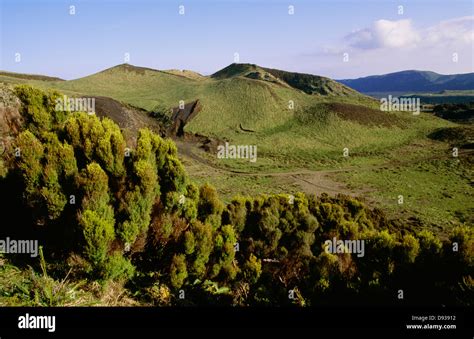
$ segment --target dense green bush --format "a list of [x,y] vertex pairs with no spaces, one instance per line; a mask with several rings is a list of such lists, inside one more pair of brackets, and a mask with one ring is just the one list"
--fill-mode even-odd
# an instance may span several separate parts
[[175,254],[173,257],[170,270],[170,278],[171,286],[175,288],[180,288],[183,284],[188,275],[186,263],[186,259],[185,255],[181,254]]

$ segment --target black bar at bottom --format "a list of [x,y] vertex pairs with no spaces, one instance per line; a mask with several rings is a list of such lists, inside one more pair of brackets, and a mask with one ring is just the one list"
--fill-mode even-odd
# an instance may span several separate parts
[[[238,328],[296,329],[315,328],[324,333],[336,330],[362,332],[366,330],[376,330],[380,333],[394,334],[394,332],[418,337],[423,336],[439,336],[455,338],[462,333],[472,338],[474,334],[474,317],[472,308],[384,308],[362,307],[292,308],[218,308],[196,307],[166,308],[142,307],[54,307],[45,308],[36,307],[0,307],[0,338],[4,339],[27,335],[28,336],[61,337],[74,334],[114,333],[123,334],[132,329],[134,333],[147,332],[151,329],[171,329]],[[32,316],[55,316],[55,332],[50,332],[46,329],[19,329],[19,317],[27,315]],[[407,325],[447,325],[451,327],[439,329],[427,328],[407,328]]]

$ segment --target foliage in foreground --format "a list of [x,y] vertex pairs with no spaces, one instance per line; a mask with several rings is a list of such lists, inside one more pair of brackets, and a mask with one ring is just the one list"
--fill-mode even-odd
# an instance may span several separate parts
[[[71,272],[70,278],[79,281],[122,281],[144,302],[161,305],[182,304],[271,305],[310,305],[360,303],[420,303],[473,304],[473,229],[468,227],[456,228],[449,239],[441,240],[428,231],[417,232],[396,221],[387,219],[379,209],[372,210],[356,199],[343,196],[319,198],[298,193],[294,197],[284,194],[253,197],[236,197],[228,206],[222,203],[213,187],[207,184],[199,187],[190,182],[178,157],[175,144],[145,129],[140,131],[134,146],[127,144],[118,126],[112,121],[83,113],[57,112],[53,104],[60,94],[55,92],[46,93],[27,86],[17,86],[16,93],[22,102],[26,126],[16,137],[15,148],[6,162],[8,173],[0,182],[0,193],[7,220],[17,220],[10,226],[2,226],[1,235],[26,239],[40,239],[58,276]],[[355,253],[327,253],[322,245],[333,238],[344,240],[364,240],[366,253],[360,257]],[[54,291],[46,289],[38,296],[41,305],[69,304],[61,301],[61,289]],[[16,301],[24,292],[21,284],[7,296]],[[48,286],[49,277],[41,265],[43,271],[42,282],[33,286]],[[24,192],[18,199],[11,197],[11,192]],[[405,297],[402,301],[397,298],[401,289]],[[70,285],[66,290],[75,290],[78,286]]]

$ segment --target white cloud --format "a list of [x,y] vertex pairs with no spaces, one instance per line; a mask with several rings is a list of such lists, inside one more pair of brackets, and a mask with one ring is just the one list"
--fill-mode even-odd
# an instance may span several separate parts
[[[474,16],[467,16],[441,21],[431,26],[417,27],[416,22],[408,19],[400,20],[377,20],[368,27],[354,31],[346,35],[339,42],[320,47],[317,52],[303,57],[301,64],[306,62],[309,72],[323,74],[335,78],[349,78],[375,74],[380,74],[410,69],[429,70],[444,74],[449,74],[474,72]],[[343,63],[343,56],[346,52],[350,58]],[[318,65],[317,70],[314,65]]]
[[381,19],[374,22],[370,27],[354,31],[344,37],[344,41],[342,49],[349,49],[366,50],[382,48],[412,48],[416,47],[429,48],[449,48],[458,47],[464,45],[472,45],[474,42],[474,16],[468,16],[442,21],[431,27],[420,29],[413,27],[411,20],[407,19],[393,21]]
[[362,49],[387,48],[391,48],[414,47],[420,40],[420,35],[413,27],[411,21],[407,19],[395,21],[386,20],[381,20],[375,21],[371,27],[356,31],[351,33],[345,37],[346,43],[351,47]]
[[474,16],[468,16],[442,21],[436,25],[423,31],[424,40],[425,44],[440,47],[452,47],[460,44],[465,45],[474,43]]

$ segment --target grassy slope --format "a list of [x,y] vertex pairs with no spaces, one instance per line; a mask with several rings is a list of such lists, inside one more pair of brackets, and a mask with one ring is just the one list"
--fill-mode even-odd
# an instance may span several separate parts
[[58,83],[50,84],[59,89],[84,94],[89,94],[107,96],[145,109],[150,110],[157,104],[163,103],[170,106],[177,106],[180,100],[188,101],[194,99],[193,88],[197,81],[192,80],[188,78],[164,72],[150,70],[146,69],[137,71],[122,65],[90,76],[62,83]]
[[28,80],[50,81],[64,81],[63,79],[55,77],[51,77],[42,75],[30,74],[26,74],[11,72],[0,71],[0,76],[4,76],[7,78],[12,78]]
[[[432,231],[443,231],[443,228],[458,222],[464,222],[469,225],[474,224],[474,190],[472,184],[474,155],[470,153],[460,153],[458,157],[452,157],[452,150],[443,143],[425,140],[421,140],[415,144],[395,149],[390,153],[392,165],[375,168],[368,170],[336,173],[335,178],[348,184],[351,188],[368,190],[367,198],[374,201],[393,217],[408,218],[413,217],[441,227],[441,229],[432,229]],[[398,199],[399,195],[403,196],[403,204],[399,204]]]
[[[361,104],[377,109],[377,103],[362,95],[347,95],[346,91],[338,89],[343,85],[329,83],[336,96],[308,95],[301,90],[280,84],[264,69],[254,65],[232,65],[214,74],[212,78],[191,78],[170,73],[125,65],[121,65],[87,77],[69,81],[47,81],[29,80],[32,84],[42,87],[53,87],[70,94],[81,94],[107,96],[149,110],[159,104],[176,107],[180,100],[188,101],[200,99],[203,109],[186,127],[188,131],[195,132],[227,139],[236,144],[257,144],[260,158],[267,158],[271,165],[288,161],[294,166],[319,166],[329,158],[338,162],[343,148],[348,147],[351,152],[365,155],[379,153],[385,149],[400,146],[437,128],[449,125],[442,120],[426,116],[414,117],[407,113],[398,114],[405,123],[401,126],[381,127],[363,125],[332,115],[323,120],[300,121],[294,117],[299,110],[316,105],[322,102],[345,102],[351,104]],[[259,72],[262,77],[269,76],[271,81],[251,79],[245,76]],[[0,81],[15,82],[24,82],[28,80],[0,76]],[[311,87],[321,77],[308,77]],[[291,111],[288,107],[290,99],[295,103],[295,109]],[[240,125],[256,133],[247,133],[240,130]],[[283,72],[287,78],[288,73]]]
[[[429,185],[430,180],[440,187],[446,186],[437,179],[438,173],[444,173],[448,181],[458,180],[458,173],[427,166],[422,175],[407,164],[394,175],[391,168],[368,171],[362,169],[381,164],[408,155],[393,150],[406,149],[426,141],[426,136],[436,129],[456,125],[426,113],[416,116],[406,113],[384,113],[389,118],[396,118],[399,123],[388,126],[362,124],[329,111],[321,112],[317,108],[323,103],[341,103],[363,105],[369,108],[378,109],[378,103],[362,95],[336,95],[309,95],[300,90],[281,83],[265,73],[265,69],[250,65],[226,69],[213,77],[187,77],[171,72],[158,71],[122,65],[87,77],[71,81],[48,81],[28,80],[33,84],[40,87],[53,87],[70,94],[83,94],[107,96],[150,110],[156,105],[177,106],[180,99],[187,102],[199,98],[204,109],[185,127],[189,131],[224,138],[235,144],[258,145],[258,160],[255,164],[244,160],[217,160],[215,154],[199,154],[217,167],[250,172],[289,171],[302,168],[315,170],[351,167],[360,168],[361,171],[340,174],[335,178],[362,190],[367,187],[373,188],[372,198],[381,200],[384,207],[391,208],[393,199],[405,184],[426,182],[423,187],[415,190],[422,200],[421,207],[407,206],[409,214],[417,213],[426,220],[447,223],[456,218],[453,214],[443,214],[437,207],[439,194],[429,194],[439,189]],[[280,178],[252,177],[243,178],[217,172],[209,173],[207,168],[201,168],[203,175],[190,173],[199,181],[211,181],[226,197],[241,192],[240,188],[254,192],[275,190],[292,192],[296,190],[291,182]],[[472,187],[465,187],[463,183],[451,193],[453,204],[469,205],[468,199],[472,194]],[[426,143],[425,147],[419,148],[420,157],[425,158],[448,146],[444,143]],[[27,80],[0,76],[0,81],[15,82],[26,82]],[[341,155],[346,146],[351,154],[347,159]],[[295,110],[288,109],[288,100],[294,100]],[[240,123],[246,129],[252,129],[255,133],[245,132],[239,128]]]
[[[288,85],[283,85],[272,78],[268,81],[252,79],[246,76],[256,71],[266,74],[264,69],[251,65],[232,65],[210,78],[190,78],[169,73],[124,65],[121,65],[81,79],[60,82],[34,81],[34,85],[45,87],[53,87],[67,93],[106,96],[132,104],[149,110],[159,103],[168,106],[177,106],[180,100],[188,101],[200,99],[203,109],[185,128],[190,131],[227,139],[236,144],[256,144],[259,149],[259,156],[273,166],[284,158],[291,162],[295,166],[305,166],[320,163],[319,159],[327,157],[338,158],[344,147],[360,152],[370,152],[402,143],[419,133],[419,128],[426,130],[426,124],[417,124],[402,130],[364,126],[335,117],[330,117],[323,122],[302,123],[295,119],[295,111],[326,101],[344,102],[367,105],[375,105],[370,99],[360,95],[347,96],[346,91],[337,92],[341,85],[334,82],[333,96],[309,95]],[[240,125],[256,133],[246,133],[240,130]],[[287,108],[291,99],[295,105],[295,110]]]

